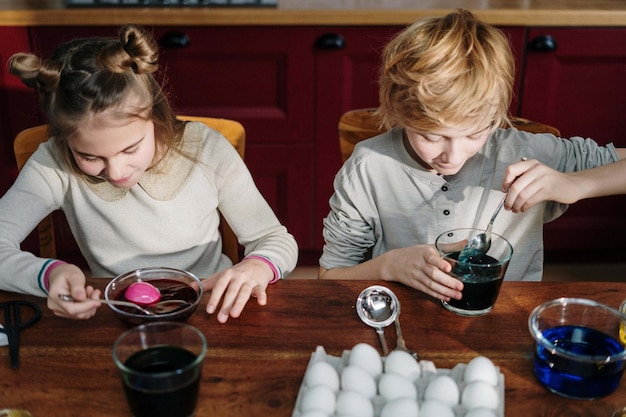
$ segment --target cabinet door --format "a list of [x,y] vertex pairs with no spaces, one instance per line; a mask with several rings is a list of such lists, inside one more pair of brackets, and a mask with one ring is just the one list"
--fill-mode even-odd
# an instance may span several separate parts
[[322,222],[329,212],[328,201],[333,192],[333,178],[341,166],[338,133],[338,122],[343,113],[354,108],[378,107],[378,74],[382,49],[388,42],[403,27],[321,27],[317,29],[316,53],[316,68],[317,84],[316,97],[317,109],[316,178],[318,195],[317,200],[315,229],[318,251],[323,248]]
[[[13,147],[13,141],[18,132],[25,129],[40,124],[37,99],[34,90],[24,86],[19,78],[9,74],[7,67],[8,59],[14,54],[20,52],[30,52],[30,47],[27,27],[0,27],[0,69],[0,128],[0,196],[4,194],[13,183],[17,175],[17,166],[15,162]],[[21,245],[25,250],[36,251],[38,247],[38,240],[36,234],[32,233]]]
[[[341,164],[338,136],[338,122],[343,113],[352,109],[378,106],[378,76],[383,48],[395,34],[404,28],[403,26],[383,27],[322,27],[317,29],[316,56],[317,91],[316,97],[317,111],[316,175],[318,192],[316,218],[316,229],[319,250],[323,247],[322,228],[322,221],[329,211],[328,201],[333,191],[333,179]],[[525,29],[521,27],[501,27],[509,39],[515,55],[517,69],[521,67],[524,35]],[[514,100],[517,96],[518,77],[517,75]],[[518,106],[516,100],[511,106],[512,110]]]
[[[559,128],[563,137],[579,136],[590,137],[603,144],[613,142],[619,147],[626,146],[623,127],[624,113],[626,106],[626,28],[534,28],[529,31],[520,113],[524,117],[544,122]],[[622,237],[626,231],[626,220],[623,209],[626,205],[626,197],[618,196],[581,201],[574,204],[563,217],[545,227],[546,259],[583,261],[587,258],[595,259],[620,260],[624,246]]]
[[[168,82],[177,112],[184,114],[205,115],[239,120],[246,128],[246,161],[259,188],[280,219],[295,237],[302,251],[311,249],[314,241],[313,216],[315,198],[314,161],[311,155],[314,138],[314,64],[311,50],[313,42],[313,29],[288,27],[204,27],[164,28],[158,27],[153,31],[161,46],[161,62],[167,69]],[[175,41],[179,39],[188,40],[188,45],[180,47]]]
[[[314,29],[306,27],[155,27],[150,29],[160,44],[160,64],[163,69],[166,85],[176,112],[182,114],[229,118],[241,122],[246,130],[246,162],[259,188],[280,219],[294,235],[302,250],[311,249],[314,241],[313,216],[315,198],[314,161],[311,154],[314,146],[314,59],[312,51]],[[49,53],[60,41],[80,36],[115,36],[117,27],[82,27],[66,28],[38,27],[32,29],[37,49]]]
[[36,96],[33,89],[25,87],[19,78],[9,74],[7,64],[10,57],[14,54],[20,52],[29,52],[28,32],[25,27],[0,27],[0,62],[2,70],[0,72],[0,195],[4,194],[13,182],[17,174],[17,169],[14,158],[13,141],[17,133],[24,129],[39,124],[38,108]]

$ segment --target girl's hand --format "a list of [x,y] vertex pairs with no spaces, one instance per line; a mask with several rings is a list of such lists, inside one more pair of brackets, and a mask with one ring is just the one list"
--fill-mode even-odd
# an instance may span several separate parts
[[562,173],[547,166],[536,160],[528,160],[509,165],[506,170],[501,191],[508,193],[505,202],[505,208],[514,212],[525,212],[535,204],[545,201],[554,201],[565,204],[572,204],[580,199],[581,185],[573,174]]
[[384,259],[384,266],[382,267],[383,279],[390,281],[397,281],[421,291],[439,300],[448,301],[452,299],[461,299],[462,295],[463,283],[457,279],[449,275],[452,266],[440,256],[433,245],[416,245],[406,248],[392,250],[378,257]]
[[246,259],[232,267],[215,274],[203,281],[203,289],[211,292],[206,310],[210,315],[216,311],[221,299],[221,307],[216,318],[220,323],[225,323],[229,316],[235,318],[239,317],[250,297],[256,297],[258,305],[264,306],[267,302],[267,295],[266,291],[268,284],[274,277],[274,273],[268,265],[257,259]]
[[[100,290],[96,290],[91,286],[85,286],[86,282],[86,278],[82,270],[75,265],[69,264],[59,264],[50,272],[49,279],[50,287],[47,302],[48,307],[58,316],[75,319],[87,319],[96,314],[97,308],[102,304],[98,301],[101,294]],[[71,302],[63,301],[59,298],[59,294],[70,294],[77,302]]]

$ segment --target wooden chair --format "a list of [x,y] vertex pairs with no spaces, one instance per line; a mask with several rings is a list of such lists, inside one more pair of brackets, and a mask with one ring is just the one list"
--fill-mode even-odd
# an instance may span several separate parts
[[[199,121],[220,132],[227,138],[243,159],[245,155],[245,129],[240,123],[229,119],[189,116],[178,116],[179,120],[190,121]],[[48,125],[41,125],[24,130],[17,135],[14,142],[14,149],[18,170],[21,170],[28,159],[35,151],[41,143],[48,140]],[[52,212],[38,224],[38,232],[40,256],[46,258],[57,258],[57,249],[55,237],[55,216]],[[220,230],[223,242],[223,251],[231,260],[234,264],[239,262],[239,246],[236,236],[221,214]]]
[[[361,141],[379,135],[385,131],[379,127],[378,121],[373,114],[376,108],[364,108],[351,110],[343,114],[339,122],[339,139],[342,162],[346,161],[352,153],[356,144]],[[534,133],[551,133],[556,136],[560,136],[560,131],[554,127],[522,118],[515,117],[511,119],[513,126],[518,129]]]

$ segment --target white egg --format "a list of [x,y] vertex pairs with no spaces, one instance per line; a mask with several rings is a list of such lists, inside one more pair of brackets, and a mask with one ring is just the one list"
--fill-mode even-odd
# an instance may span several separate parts
[[434,400],[428,400],[423,402],[420,406],[419,413],[419,417],[455,417],[453,410],[447,404]]
[[349,365],[342,370],[340,379],[341,381],[341,389],[347,391],[353,391],[361,394],[368,398],[372,398],[376,395],[377,391],[376,381],[374,379],[367,371],[360,367],[352,365]]
[[436,400],[452,407],[459,403],[460,395],[459,389],[455,381],[449,375],[439,375],[430,381],[427,386],[424,393],[424,400]]
[[350,391],[341,391],[338,395],[335,408],[337,416],[338,415],[360,417],[374,417],[374,408],[370,399],[359,393]]
[[406,398],[417,399],[417,389],[413,382],[406,378],[400,375],[391,373],[389,374],[385,373],[381,377],[378,383],[378,392],[385,400],[389,401],[398,398]]
[[326,385],[334,391],[339,391],[339,374],[335,368],[327,362],[319,361],[310,366],[305,375],[305,384],[310,387],[317,385]]
[[490,409],[484,408],[477,408],[470,410],[465,414],[464,413],[464,417],[497,417],[497,415],[495,411]]
[[384,362],[384,368],[386,373],[397,373],[407,378],[412,381],[418,380],[421,374],[420,366],[413,356],[404,351],[398,350],[393,350],[386,358]]
[[335,393],[332,389],[324,385],[317,385],[309,388],[304,392],[300,406],[300,409],[303,413],[318,410],[330,415],[334,414],[336,400]]
[[368,344],[364,343],[359,343],[354,346],[351,351],[349,357],[349,365],[354,365],[366,370],[371,375],[376,379],[382,372],[383,368],[381,356],[375,348]]
[[399,398],[392,400],[385,403],[381,410],[380,417],[417,417],[419,409],[418,403],[416,400],[408,398]]
[[482,408],[497,409],[500,401],[498,393],[495,387],[488,383],[483,381],[473,381],[464,387],[461,398],[461,402],[467,409],[471,410],[477,408]]
[[496,387],[498,383],[498,372],[495,366],[491,360],[484,356],[479,356],[472,359],[467,365],[464,372],[464,379],[466,383],[480,380],[488,383]]

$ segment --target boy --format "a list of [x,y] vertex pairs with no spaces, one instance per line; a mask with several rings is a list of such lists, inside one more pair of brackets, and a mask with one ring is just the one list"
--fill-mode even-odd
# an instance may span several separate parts
[[506,237],[515,249],[505,279],[541,281],[543,260],[543,223],[556,219],[567,209],[567,205],[584,198],[626,192],[626,186],[614,175],[626,175],[626,162],[582,172],[575,172],[612,163],[625,156],[626,151],[610,145],[603,147],[591,140],[578,137],[564,139],[548,134],[533,134],[498,127],[507,126],[514,76],[514,60],[506,37],[497,29],[479,21],[469,11],[460,10],[446,16],[420,20],[396,36],[385,48],[380,78],[380,104],[377,114],[383,125],[392,130],[359,144],[337,175],[334,184],[335,192],[330,201],[331,210],[324,222],[325,247],[320,262],[320,279],[379,279],[401,282],[444,301],[461,298],[462,283],[448,274],[452,267],[437,254],[432,244],[440,233],[459,227],[485,228],[504,191],[508,191],[505,206],[510,211],[499,213],[493,231]]

